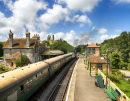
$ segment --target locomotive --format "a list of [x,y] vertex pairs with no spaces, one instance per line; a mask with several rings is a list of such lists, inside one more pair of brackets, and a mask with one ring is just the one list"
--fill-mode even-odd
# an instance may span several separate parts
[[36,63],[30,64],[21,68],[16,69],[11,71],[0,74],[0,101],[26,101],[39,87],[52,77],[54,73],[66,63],[70,60],[75,57],[75,55],[74,53],[70,53],[68,54],[62,55],[52,58],[42,61],[40,61]]

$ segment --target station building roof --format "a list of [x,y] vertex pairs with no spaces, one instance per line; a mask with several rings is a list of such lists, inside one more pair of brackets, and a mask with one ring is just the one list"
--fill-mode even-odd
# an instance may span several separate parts
[[47,51],[46,51],[42,54],[40,55],[60,55],[65,53],[59,50],[49,50]]
[[107,63],[107,61],[101,57],[94,54],[94,55],[91,56],[86,59],[91,63]]
[[101,47],[96,45],[97,44],[92,43],[86,47],[88,48],[92,48],[99,47],[97,48]]

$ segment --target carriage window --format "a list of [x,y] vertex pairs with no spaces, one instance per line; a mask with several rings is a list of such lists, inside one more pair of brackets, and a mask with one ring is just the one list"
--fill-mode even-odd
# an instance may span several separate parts
[[37,78],[37,73],[35,77]]
[[23,92],[24,88],[24,86],[22,84],[20,87],[21,92]]

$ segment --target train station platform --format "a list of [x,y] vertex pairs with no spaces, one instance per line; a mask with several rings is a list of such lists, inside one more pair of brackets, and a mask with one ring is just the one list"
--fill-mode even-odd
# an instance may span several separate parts
[[95,79],[96,81],[95,77],[93,77],[89,76],[89,72],[86,70],[84,68],[85,64],[84,66],[84,59],[86,59],[82,56],[80,56],[79,60],[77,62],[76,66],[74,70],[73,77],[70,84],[71,84],[69,88],[66,101],[111,101],[110,97],[109,99],[106,93],[104,93],[104,88],[100,88],[95,86]]

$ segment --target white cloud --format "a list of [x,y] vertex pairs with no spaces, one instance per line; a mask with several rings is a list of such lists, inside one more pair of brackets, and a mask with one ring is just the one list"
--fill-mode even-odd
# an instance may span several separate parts
[[84,25],[85,24],[80,24],[80,27],[83,27]]
[[116,33],[117,32],[122,32],[122,30],[115,30],[114,32]]
[[92,30],[95,31],[100,34],[104,34],[108,32],[108,30],[104,28],[99,28],[101,29],[94,27],[93,26]]
[[61,39],[65,40],[72,45],[73,45],[73,40],[74,42],[75,38],[77,38],[76,34],[72,29],[70,32],[66,33],[66,34],[62,32],[57,32],[59,33],[54,34],[55,38],[55,40],[57,40],[61,38]]
[[110,0],[116,2],[117,4],[122,3],[130,3],[130,0]]
[[37,14],[38,11],[40,10],[44,10],[46,9],[48,4],[46,2],[39,0],[18,0],[14,2],[11,1],[13,0],[3,0],[4,4],[7,5],[7,6],[10,10],[12,12],[12,16],[8,17],[9,18],[5,17],[5,16],[1,11],[0,14],[0,34],[8,34],[10,29],[14,33],[15,33],[14,37],[19,37],[20,35],[18,34],[25,34],[25,29],[24,27],[25,25],[28,30],[28,31],[32,32],[31,35],[31,37],[33,33],[34,35],[34,32],[38,32],[36,30],[40,29],[42,31],[40,32],[45,32],[49,27],[46,25],[42,23],[41,22],[38,17]]
[[107,29],[101,28],[102,29],[98,29],[98,33],[103,34],[107,33]]
[[103,1],[101,0],[55,0],[60,4],[66,3],[68,8],[75,11],[79,10],[83,12],[87,12],[86,11],[90,12],[95,8],[93,7],[97,6],[100,1]]
[[91,20],[85,15],[81,15],[78,19],[77,22],[88,23],[90,26],[92,24]]
[[4,37],[0,36],[0,40]]
[[76,21],[79,16],[80,15],[74,15],[73,17],[67,16],[66,15],[65,21],[73,22]]
[[54,4],[53,7],[53,9],[49,9],[51,8],[47,9],[47,12],[44,14],[40,16],[40,20],[44,23],[51,24],[58,23],[59,21],[64,19],[67,14],[68,16],[68,9],[67,8],[63,8],[61,7],[63,6],[59,5]]
[[97,27],[93,27],[92,30],[95,30],[96,28]]
[[117,37],[120,35],[112,35],[104,34],[106,35],[102,35],[101,37],[98,37],[100,38],[95,41],[98,43],[102,43],[104,40]]

